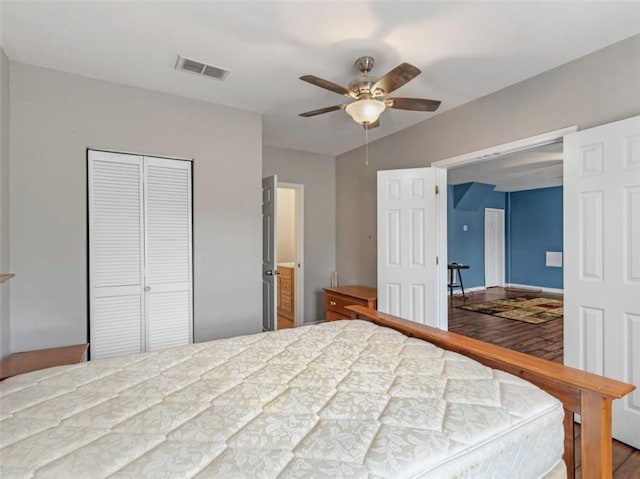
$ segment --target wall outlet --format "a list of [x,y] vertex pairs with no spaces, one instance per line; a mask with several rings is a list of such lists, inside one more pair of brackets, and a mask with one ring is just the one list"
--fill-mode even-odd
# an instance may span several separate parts
[[463,225],[463,231],[466,231],[464,232],[468,231],[468,227],[465,223],[465,225]]

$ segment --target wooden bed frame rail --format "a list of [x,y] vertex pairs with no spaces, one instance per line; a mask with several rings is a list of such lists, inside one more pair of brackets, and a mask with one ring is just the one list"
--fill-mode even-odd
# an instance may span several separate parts
[[633,385],[573,368],[457,334],[416,323],[360,306],[346,306],[352,313],[352,318],[367,320],[381,326],[392,328],[406,335],[427,341],[439,347],[459,353],[474,359],[492,368],[502,370],[529,381],[557,398],[563,403],[565,411],[564,427],[565,433],[563,458],[567,468],[567,477],[574,478],[575,469],[574,446],[574,414],[581,414],[581,463],[582,475],[584,479],[612,477],[612,446],[611,413],[612,401],[628,394],[635,389]]

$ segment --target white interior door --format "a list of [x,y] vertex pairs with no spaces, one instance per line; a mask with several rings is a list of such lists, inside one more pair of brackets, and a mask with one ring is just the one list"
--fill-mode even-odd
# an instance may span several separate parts
[[276,216],[277,210],[277,176],[273,175],[262,180],[262,194],[263,198],[262,205],[263,235],[262,270],[263,298],[263,331],[272,331],[276,329],[277,325],[277,303],[276,299],[277,289],[277,284],[276,280],[277,270],[276,260],[277,256],[277,220]]
[[634,384],[638,388],[625,398],[613,402],[613,437],[640,449],[640,116],[629,119],[567,135],[564,141],[564,250],[565,254],[564,285],[565,314],[564,319],[564,351],[566,364]]
[[191,189],[191,162],[149,157],[145,157],[144,162],[145,272],[145,282],[146,350],[148,351],[189,344],[193,341],[192,282],[192,212]]
[[420,323],[447,329],[446,298],[447,273],[446,266],[446,170],[433,168],[378,171],[378,214],[378,310]]
[[504,210],[500,209],[485,208],[484,237],[485,242],[484,246],[485,268],[485,287],[504,286],[504,259],[505,253],[504,236]]
[[143,352],[146,338],[143,323],[144,300],[143,296],[144,278],[143,243],[144,239],[143,220],[143,162],[140,156],[94,151],[89,151],[88,163],[89,261],[90,353],[92,359]]

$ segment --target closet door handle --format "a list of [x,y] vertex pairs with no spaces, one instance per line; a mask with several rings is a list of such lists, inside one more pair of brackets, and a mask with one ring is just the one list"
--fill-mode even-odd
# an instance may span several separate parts
[[149,292],[151,291],[151,287],[149,286],[145,286],[144,288],[144,292]]

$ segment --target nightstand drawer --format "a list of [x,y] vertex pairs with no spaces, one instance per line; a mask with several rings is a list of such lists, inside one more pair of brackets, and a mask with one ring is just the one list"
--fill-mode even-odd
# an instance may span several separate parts
[[328,311],[326,314],[326,320],[329,321],[333,321],[347,319],[351,318],[349,317],[345,317],[344,315]]
[[352,305],[361,305],[372,309],[376,309],[377,293],[375,289],[361,286],[343,286],[334,288],[325,288],[325,311],[327,320],[330,321],[351,318],[351,312],[344,307]]
[[325,308],[327,312],[331,312],[339,314],[350,318],[350,312],[344,308],[346,306],[356,304],[367,305],[360,301],[356,300],[352,298],[347,298],[336,295],[331,295],[327,294],[325,300]]

